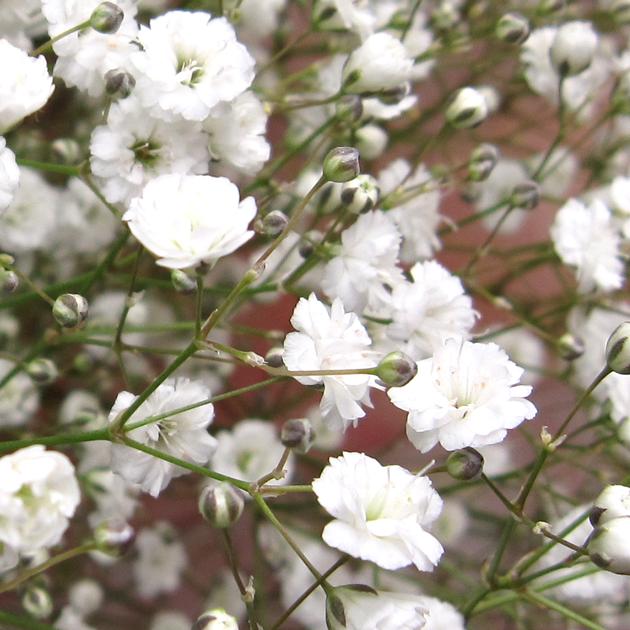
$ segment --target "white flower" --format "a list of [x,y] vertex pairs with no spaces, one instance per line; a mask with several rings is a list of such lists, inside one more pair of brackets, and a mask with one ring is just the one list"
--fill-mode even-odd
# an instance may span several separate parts
[[624,280],[624,266],[619,254],[620,240],[613,224],[610,212],[600,200],[594,200],[587,206],[575,199],[571,199],[560,208],[550,229],[555,248],[563,262],[577,268],[578,291],[587,292],[597,288],[607,292],[621,287]]
[[6,140],[0,135],[0,216],[11,203],[18,187],[20,172],[13,153],[6,145]]
[[[39,396],[36,388],[28,375],[20,370],[0,390],[0,427],[4,428],[20,426],[28,422],[38,409],[39,403]],[[0,381],[16,366],[10,361],[0,358]]]
[[346,453],[340,457],[331,459],[319,478],[313,481],[312,486],[319,502],[335,519],[325,527],[322,537],[327,544],[357,558],[374,562],[382,568],[393,570],[413,564],[420,570],[431,571],[438,562],[443,551],[442,546],[425,528],[439,516],[442,506],[442,501],[427,477],[418,477],[399,466],[383,466],[377,461],[361,453]]
[[[250,481],[254,481],[272,471],[278,464],[285,449],[278,437],[277,432],[273,424],[257,419],[240,420],[231,431],[220,431],[217,436],[217,448],[211,462],[212,468],[218,472],[239,479]],[[290,476],[290,463],[285,476],[283,480],[273,480],[269,482],[273,484],[286,483]]]
[[503,441],[508,429],[517,427],[523,420],[533,418],[537,410],[532,403],[524,398],[531,393],[531,386],[518,385],[523,370],[507,358],[504,351],[495,344],[474,343],[455,339],[447,339],[433,357],[419,362],[417,375],[405,386],[388,390],[388,394],[394,405],[408,412],[407,435],[414,445],[422,452],[427,452],[439,442],[446,450],[455,450],[470,446],[482,446]]
[[141,27],[138,39],[143,49],[131,57],[137,71],[136,92],[144,105],[152,108],[156,115],[170,118],[174,115],[180,115],[189,120],[203,121],[217,103],[231,101],[248,88],[254,78],[254,61],[244,46],[237,42],[233,28],[225,18],[211,19],[210,14],[201,12],[172,11],[150,21],[150,27]]
[[563,24],[558,28],[549,51],[551,61],[558,74],[570,76],[583,72],[591,63],[598,44],[598,37],[590,22],[578,21],[571,21]]
[[73,465],[66,456],[58,452],[48,451],[41,445],[34,445],[0,458],[0,478],[2,482],[0,489],[0,542],[8,545],[20,553],[31,554],[40,549],[50,547],[59,543],[80,500],[80,492]]
[[626,516],[630,516],[630,488],[622,485],[608,485],[597,497],[594,502],[594,515],[596,520],[594,520],[598,526],[612,519]]
[[322,289],[330,299],[340,298],[347,309],[352,311],[363,312],[366,308],[373,312],[378,312],[389,304],[390,292],[387,287],[402,281],[402,271],[396,266],[401,237],[393,220],[381,211],[372,211],[360,216],[354,224],[342,232],[337,255],[326,265],[322,282]]
[[505,329],[492,335],[492,340],[498,343],[507,353],[510,358],[525,370],[520,382],[531,386],[540,380],[546,366],[547,356],[545,346],[541,339],[528,329],[523,327]]
[[[130,483],[124,478],[105,468],[95,468],[84,474],[86,482],[86,489],[95,502],[97,509],[88,515],[88,520],[93,527],[97,527],[100,523],[112,519],[119,519],[126,522],[132,517],[138,503],[137,497],[138,493],[138,487]],[[111,459],[111,446],[108,452],[104,450],[103,454]]]
[[[217,441],[206,431],[214,415],[213,405],[208,404],[183,412],[174,414],[129,431],[127,436],[141,443],[181,459],[198,464],[206,464],[213,452]],[[166,487],[172,478],[185,474],[186,470],[142,452],[119,444],[112,444],[112,470],[130,482],[139,484],[142,489],[155,497]],[[183,378],[166,380],[145,400],[129,419],[130,425],[153,416],[161,415],[189,405],[207,400],[211,393],[202,383]],[[119,394],[109,415],[109,423],[114,422],[119,415],[135,401],[136,396],[125,391]]]
[[154,597],[159,594],[173,591],[177,589],[180,583],[182,574],[187,562],[186,553],[183,544],[177,539],[175,530],[166,522],[160,521],[151,529],[143,529],[138,535],[135,544],[138,550],[138,557],[133,566],[133,572],[138,592],[142,597]]
[[608,520],[597,526],[589,539],[588,548],[592,560],[599,566],[611,572],[624,575],[630,575],[630,516],[622,516]]
[[159,176],[146,185],[141,196],[132,200],[130,207],[123,217],[135,237],[158,258],[157,264],[165,267],[179,269],[195,266],[202,262],[213,264],[220,258],[236,250],[253,236],[253,232],[246,229],[256,212],[256,204],[251,196],[239,202],[239,189],[226,178],[218,177],[170,174]]
[[107,119],[107,124],[96,127],[91,136],[90,148],[92,172],[103,181],[102,192],[110,203],[128,202],[134,197],[141,195],[143,187],[152,179],[158,176],[172,173],[185,174],[203,174],[207,172],[209,156],[205,140],[199,124],[187,121],[175,120],[168,123],[150,116],[137,99],[132,96],[112,104]]
[[[295,308],[291,322],[297,331],[287,334],[284,344],[283,360],[287,368],[294,371],[321,370],[332,370],[375,367],[376,363],[373,352],[369,350],[371,341],[364,327],[353,312],[346,313],[341,300],[335,299],[330,310],[312,294],[307,299],[301,298]],[[295,378],[304,385],[324,385],[324,393],[320,405],[323,418],[333,426],[341,426],[345,429],[351,424],[356,425],[357,419],[366,415],[359,403],[369,404],[369,387],[374,385],[374,377],[362,374],[351,375],[301,376]]]
[[467,337],[475,321],[476,313],[472,307],[472,299],[466,295],[460,279],[452,275],[436,261],[427,261],[413,266],[410,271],[413,282],[402,282],[395,285],[391,296],[390,315],[392,322],[386,329],[387,336],[398,348],[417,360],[426,358],[441,346],[444,339],[450,337]]
[[344,28],[356,32],[363,40],[370,35],[375,24],[376,18],[374,14],[366,4],[365,0],[317,0],[314,4],[314,18],[320,28],[329,29],[340,29]]
[[379,591],[360,585],[349,585],[336,588],[327,598],[327,622],[329,630],[419,630],[426,627],[426,620],[427,610],[423,603],[422,598],[416,595]]
[[45,59],[42,55],[36,58],[31,57],[24,51],[14,46],[4,39],[0,39],[0,87],[0,135],[18,123],[24,118],[42,108],[48,100],[54,89],[51,77],[48,72]]
[[261,102],[253,92],[246,91],[230,103],[220,103],[213,108],[203,124],[203,128],[209,135],[209,150],[213,158],[217,159],[235,168],[240,172],[249,175],[255,175],[269,158],[270,152],[270,146],[265,137],[267,115]]
[[442,601],[436,598],[423,595],[418,598],[418,603],[423,606],[428,610],[426,617],[426,624],[423,630],[465,630],[466,627],[464,617],[454,606],[447,602]]
[[346,91],[357,94],[386,91],[398,88],[410,79],[413,67],[413,61],[402,43],[394,36],[384,31],[370,35],[360,47],[354,50],[348,58],[343,69],[343,81]]

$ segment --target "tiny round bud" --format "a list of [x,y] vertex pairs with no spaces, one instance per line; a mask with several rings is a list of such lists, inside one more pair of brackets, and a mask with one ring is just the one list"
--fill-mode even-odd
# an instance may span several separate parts
[[561,76],[571,76],[581,73],[590,66],[598,44],[598,38],[590,23],[581,21],[572,21],[559,26],[549,51],[550,58],[553,66]]
[[40,385],[46,385],[56,380],[58,374],[58,370],[54,362],[47,358],[36,358],[26,365],[25,372],[31,377],[33,381]]
[[606,361],[609,368],[614,372],[625,375],[630,374],[630,322],[624,322],[618,326],[608,339],[606,346]]
[[582,356],[585,350],[585,348],[583,340],[568,332],[560,337],[557,342],[557,346],[560,356],[565,360],[572,361]]
[[255,221],[254,228],[257,233],[270,237],[275,237],[282,233],[288,222],[286,214],[279,210],[273,210],[261,218]]
[[530,180],[516,185],[513,189],[510,198],[510,205],[515,208],[521,208],[526,210],[530,210],[536,207],[539,203],[540,191],[538,184],[535,182]]
[[306,453],[311,447],[315,436],[311,422],[306,418],[288,419],[282,426],[280,437],[281,442],[286,448],[290,448],[300,453]]
[[118,518],[110,518],[100,523],[96,528],[94,532],[94,540],[98,546],[98,550],[112,556],[118,556],[122,555],[132,546],[135,536],[135,532],[133,528],[123,520]]
[[196,292],[197,286],[194,278],[193,278],[181,269],[175,269],[171,271],[170,277],[173,288],[179,293],[186,295],[192,294]]
[[393,351],[381,359],[376,369],[376,374],[385,385],[389,387],[402,387],[417,375],[417,363],[405,353],[398,351]]
[[485,99],[482,93],[477,89],[470,87],[465,87],[460,89],[453,95],[445,113],[447,121],[455,127],[460,128],[470,128],[478,125],[487,117],[488,111],[488,107]]
[[135,87],[136,81],[134,76],[125,70],[119,69],[112,69],[105,73],[105,90],[109,97],[123,99],[129,96]]
[[360,172],[359,158],[359,154],[356,148],[350,147],[337,147],[328,152],[324,159],[323,166],[323,173],[326,180],[333,182],[341,183],[349,181],[358,176]]
[[341,191],[341,200],[343,204],[347,206],[348,210],[356,214],[366,212],[375,207],[378,202],[380,194],[380,190],[377,181],[372,175],[362,174],[343,184]]
[[482,455],[476,449],[469,447],[451,453],[447,459],[446,467],[448,472],[454,479],[466,481],[475,479],[479,477],[483,471],[484,459]]
[[196,620],[191,629],[192,630],[238,630],[238,623],[235,618],[222,609],[213,609],[205,612]]
[[52,310],[53,317],[60,326],[67,328],[73,328],[84,322],[88,314],[88,301],[82,296],[78,294],[73,294],[67,293],[59,296],[55,301]]
[[216,528],[225,528],[229,527],[239,519],[242,513],[244,506],[244,499],[241,493],[240,493],[227,483],[219,482],[210,482],[202,490],[198,503],[199,510],[204,519]]
[[312,230],[304,234],[298,245],[298,252],[302,258],[307,258],[314,253],[315,247],[322,239],[323,235],[318,230]]
[[479,182],[487,179],[497,164],[499,157],[499,152],[495,145],[484,143],[474,149],[470,156],[468,166],[468,178],[470,181]]
[[102,2],[95,8],[90,17],[90,26],[98,32],[106,34],[116,33],[123,20],[124,14],[121,8],[112,2]]
[[81,158],[81,149],[79,143],[75,140],[71,138],[58,138],[51,143],[51,150],[53,154],[57,159],[65,164],[76,164]]
[[336,118],[340,120],[346,121],[351,123],[360,120],[363,113],[363,103],[361,97],[356,95],[343,95],[337,102],[335,108],[336,114]]
[[3,293],[8,294],[12,293],[18,288],[19,284],[19,278],[15,272],[9,269],[0,268],[0,287]]
[[284,350],[283,347],[278,346],[272,348],[266,353],[265,358],[265,363],[271,367],[279,368],[284,366],[283,357]]
[[27,613],[36,619],[46,619],[52,614],[54,607],[52,598],[47,590],[40,585],[30,585],[26,590],[22,597],[22,606]]
[[627,542],[630,538],[630,515],[614,518],[595,528],[588,541],[587,547],[592,561],[598,566],[611,572],[624,575],[630,575],[630,547]]
[[501,17],[497,23],[495,30],[496,36],[501,40],[510,44],[518,44],[522,43],[528,38],[530,31],[529,21],[523,16],[517,13],[507,13]]
[[388,142],[388,134],[383,128],[375,124],[369,124],[359,128],[356,132],[356,144],[361,156],[369,160],[378,158],[384,151]]

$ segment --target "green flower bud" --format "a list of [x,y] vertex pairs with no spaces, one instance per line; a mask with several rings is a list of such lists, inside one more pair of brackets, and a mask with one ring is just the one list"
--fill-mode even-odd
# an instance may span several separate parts
[[315,249],[315,245],[321,241],[323,237],[322,233],[317,230],[311,230],[304,234],[298,246],[298,252],[302,258],[307,258],[312,255]]
[[13,270],[0,268],[0,288],[4,294],[8,294],[12,293],[18,288],[19,284],[19,278]]
[[530,210],[536,207],[539,203],[540,191],[538,184],[533,181],[526,181],[515,186],[512,191],[510,198],[510,205],[515,208],[521,208],[526,210]]
[[469,447],[451,453],[447,459],[446,465],[448,473],[455,479],[465,481],[472,480],[478,478],[483,471],[484,459],[482,455],[476,449]]
[[497,23],[495,30],[496,36],[501,40],[510,44],[519,44],[524,42],[528,38],[530,31],[529,21],[523,16],[517,13],[507,13],[501,17]]
[[624,322],[618,326],[610,336],[606,345],[606,361],[609,368],[614,372],[625,375],[630,374],[630,322]]
[[241,516],[244,506],[244,500],[243,495],[233,488],[230,484],[222,482],[210,482],[203,489],[198,502],[198,507],[201,514],[205,520],[215,527],[220,528],[227,528],[234,524]]
[[133,544],[135,537],[135,532],[133,528],[123,520],[118,518],[112,518],[100,523],[96,528],[94,532],[94,540],[98,546],[98,550],[109,555],[117,557],[124,554]]
[[195,279],[193,278],[185,272],[179,269],[175,269],[171,271],[170,277],[173,288],[179,293],[186,295],[192,294],[196,292],[197,287]]
[[58,376],[58,370],[55,364],[52,360],[45,358],[37,358],[26,365],[25,372],[31,377],[33,381],[40,385],[46,385],[52,383]]
[[306,453],[311,447],[315,436],[311,422],[306,418],[300,418],[287,420],[283,425],[281,430],[280,437],[281,442],[286,448],[290,448],[300,453]]
[[565,360],[572,361],[582,356],[584,352],[585,348],[583,340],[568,332],[567,332],[558,339],[557,346],[560,356]]
[[393,351],[386,355],[379,363],[376,369],[376,373],[379,379],[388,387],[401,387],[405,385],[415,377],[417,373],[417,363],[405,353],[398,351]]
[[22,597],[22,606],[27,613],[36,619],[41,620],[48,618],[52,614],[54,607],[52,599],[48,591],[40,585],[29,585]]
[[256,220],[254,224],[254,228],[257,233],[270,237],[275,237],[282,233],[288,222],[286,214],[279,210],[273,210],[261,218]]
[[488,178],[491,173],[494,169],[499,159],[499,151],[493,144],[483,143],[474,149],[470,156],[468,166],[468,180],[476,182],[483,181]]
[[78,294],[73,294],[67,293],[59,296],[55,301],[52,310],[53,317],[60,326],[67,328],[73,328],[83,323],[88,315],[88,302],[84,297]]
[[90,17],[90,26],[98,32],[106,34],[116,33],[124,18],[124,14],[121,8],[112,2],[103,2],[95,8]]
[[358,176],[360,172],[359,158],[359,154],[356,148],[350,147],[337,147],[328,152],[324,159],[323,166],[323,172],[324,176],[327,181],[341,183],[349,181]]

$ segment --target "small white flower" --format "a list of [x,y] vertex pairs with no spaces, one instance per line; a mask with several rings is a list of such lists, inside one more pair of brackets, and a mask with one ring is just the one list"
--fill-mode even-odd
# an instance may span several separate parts
[[18,187],[20,172],[13,153],[6,145],[6,140],[0,135],[0,216],[11,203]]
[[[356,368],[368,368],[376,366],[375,353],[369,350],[371,343],[370,337],[356,315],[352,312],[346,313],[341,300],[335,299],[330,310],[312,293],[308,299],[300,298],[290,322],[298,332],[291,332],[285,337],[283,359],[287,369],[295,371],[351,369]],[[346,428],[365,415],[360,403],[369,404],[369,387],[374,385],[374,376],[361,374],[352,375],[300,376],[295,379],[305,385],[324,385],[324,393],[320,406],[325,421],[333,426]]]
[[[198,464],[206,464],[215,449],[216,440],[208,433],[207,428],[213,418],[213,406],[208,404],[183,412],[174,414],[134,429],[127,433],[129,438],[181,459]],[[172,478],[185,474],[186,470],[142,452],[120,444],[112,444],[112,470],[130,482],[139,484],[142,489],[155,497],[166,487]],[[130,425],[153,416],[161,415],[189,405],[207,400],[210,396],[209,390],[201,383],[184,378],[166,380],[145,400],[129,419]],[[118,416],[134,402],[137,396],[125,391],[119,394],[109,415],[109,423],[114,422]]]
[[563,262],[577,268],[578,289],[583,293],[596,289],[610,291],[621,287],[624,280],[624,269],[620,254],[620,240],[613,224],[611,215],[607,207],[600,200],[594,200],[587,206],[576,199],[571,199],[560,208],[550,229],[555,248]]
[[130,207],[123,217],[135,237],[149,250],[158,257],[157,264],[168,268],[179,269],[196,266],[200,263],[214,264],[218,259],[236,250],[253,236],[253,232],[246,229],[256,212],[256,204],[251,196],[239,202],[239,189],[226,178],[219,177],[171,174],[157,177],[146,185],[141,196],[132,200]]
[[34,58],[29,56],[25,51],[12,45],[5,39],[0,39],[0,87],[0,135],[18,123],[24,118],[42,108],[48,100],[54,89],[51,77],[48,72],[45,58],[41,56]]
[[588,550],[594,563],[610,572],[625,575],[630,575],[630,516],[622,516],[608,520],[596,527],[588,542]]
[[442,501],[427,477],[419,477],[398,466],[383,466],[377,461],[361,453],[345,453],[340,457],[331,459],[319,478],[314,480],[312,486],[319,502],[335,519],[325,527],[322,537],[327,544],[355,557],[374,562],[382,568],[393,570],[413,564],[421,571],[431,571],[438,562],[443,552],[442,545],[425,529],[439,516],[442,506]]
[[[29,376],[21,370],[11,378],[11,380],[0,389],[0,427],[4,428],[20,426],[28,422],[35,413],[39,405],[39,397],[37,389]],[[14,367],[13,363],[5,359],[0,359],[0,379],[4,378]]]
[[447,450],[455,450],[470,446],[474,447],[497,443],[503,440],[508,430],[517,426],[524,420],[534,417],[537,408],[524,397],[529,396],[532,387],[518,384],[523,370],[507,358],[504,351],[495,344],[473,343],[452,338],[446,340],[441,348],[436,351],[433,357],[419,362],[417,375],[405,386],[388,390],[388,394],[394,405],[408,412],[407,435],[414,445],[422,452],[427,452],[439,442]]
[[555,35],[549,51],[551,62],[559,74],[569,76],[578,74],[586,70],[591,63],[598,44],[598,37],[590,22],[578,21],[563,23],[558,29]]
[[211,18],[210,14],[202,12],[172,11],[150,21],[150,27],[141,27],[138,38],[143,50],[131,56],[137,71],[136,92],[144,106],[152,108],[155,115],[170,118],[176,114],[188,120],[202,121],[208,116],[210,109],[219,103],[231,101],[248,88],[254,78],[254,61],[245,47],[237,41],[233,28],[225,18]]

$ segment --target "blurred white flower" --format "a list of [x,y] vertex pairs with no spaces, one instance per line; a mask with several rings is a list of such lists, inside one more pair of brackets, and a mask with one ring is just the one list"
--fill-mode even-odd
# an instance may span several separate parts
[[191,626],[191,621],[183,612],[166,610],[156,614],[151,621],[149,630],[190,630]]
[[[31,419],[39,407],[39,395],[37,389],[29,376],[20,369],[0,390],[0,428],[14,427],[23,425]],[[16,366],[10,361],[0,358],[0,381]]]
[[0,216],[11,203],[18,187],[20,172],[13,153],[6,145],[6,141],[4,137],[0,136]]

